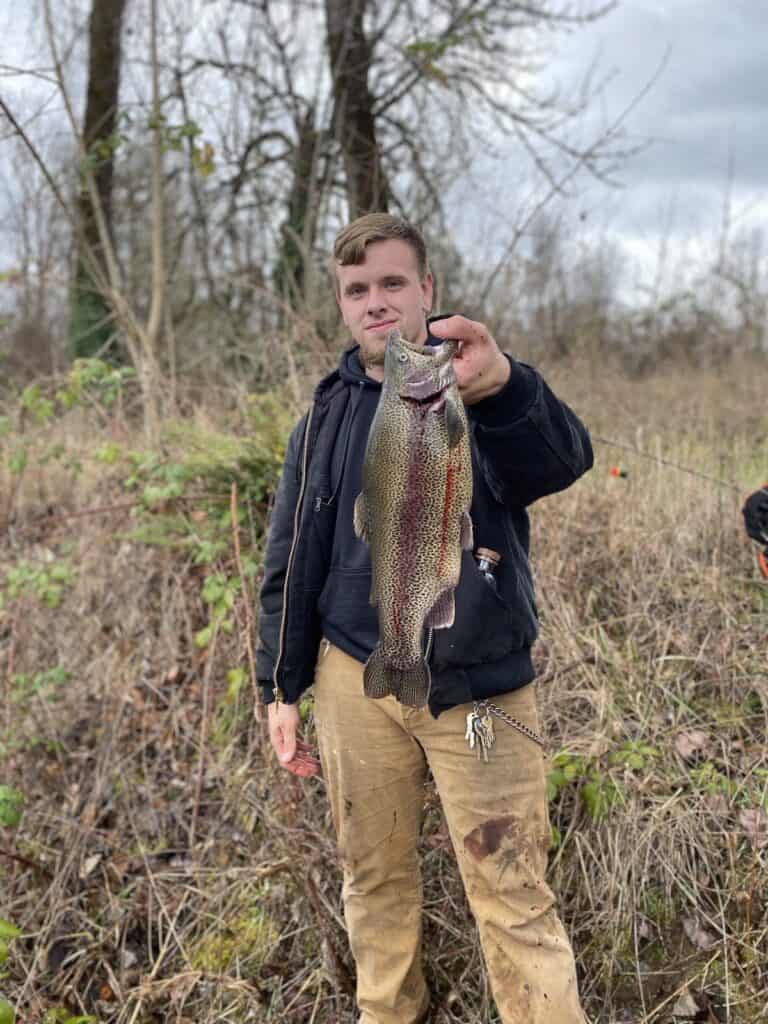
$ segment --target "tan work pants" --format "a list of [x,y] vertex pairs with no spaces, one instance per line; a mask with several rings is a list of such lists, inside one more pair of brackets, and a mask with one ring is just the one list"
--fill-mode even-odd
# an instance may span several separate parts
[[[343,899],[350,944],[357,968],[357,993],[361,1024],[416,1024],[430,1004],[421,964],[421,875],[417,852],[427,772],[430,768],[441,800],[468,899],[477,923],[495,1001],[504,1024],[583,1024],[571,947],[554,908],[554,896],[544,880],[550,838],[543,757],[540,747],[511,727],[495,719],[496,740],[488,763],[478,760],[464,739],[468,706],[453,708],[435,720],[427,709],[404,708],[392,697],[374,701],[363,696],[363,665],[323,640],[315,678],[315,712],[319,747],[344,869]],[[526,686],[494,702],[534,731],[538,729],[534,687]]]

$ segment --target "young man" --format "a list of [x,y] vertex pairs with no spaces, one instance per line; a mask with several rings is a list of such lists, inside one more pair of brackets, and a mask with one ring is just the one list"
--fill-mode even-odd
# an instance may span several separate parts
[[[530,650],[537,633],[526,505],[570,485],[593,464],[586,428],[533,369],[502,353],[484,325],[457,315],[428,321],[434,291],[423,240],[415,227],[386,214],[370,214],[351,223],[335,240],[333,259],[337,302],[355,345],[343,353],[338,369],[318,384],[312,407],[291,435],[270,526],[262,587],[258,673],[268,710],[270,738],[282,766],[298,775],[314,775],[320,766],[298,734],[298,698],[313,682],[318,742],[343,863],[345,916],[356,967],[360,1024],[409,1024],[426,1019],[430,1003],[420,959],[421,884],[417,848],[427,770],[431,770],[441,799],[465,888],[478,926],[496,1003],[505,1024],[583,1024],[572,952],[545,879],[550,835]],[[436,344],[449,337],[462,342],[453,363],[472,434],[474,544],[501,554],[493,585],[466,552],[455,597],[456,615],[452,628],[435,630],[428,654],[432,680],[428,708],[403,707],[392,695],[375,701],[363,694],[363,665],[377,642],[377,612],[369,603],[371,565],[368,546],[356,536],[352,522],[368,434],[379,397],[387,332],[396,326],[411,343]],[[467,743],[468,714],[491,715],[496,736],[487,763]]]

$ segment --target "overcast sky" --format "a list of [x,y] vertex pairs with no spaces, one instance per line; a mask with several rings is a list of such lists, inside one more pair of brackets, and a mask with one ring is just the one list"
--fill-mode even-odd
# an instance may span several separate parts
[[605,71],[614,73],[605,93],[604,105],[609,118],[626,108],[658,71],[658,77],[628,117],[627,126],[633,136],[652,140],[648,148],[623,167],[619,175],[625,187],[611,196],[592,188],[585,199],[610,212],[610,223],[617,233],[638,249],[658,247],[659,236],[668,230],[679,243],[686,239],[709,248],[719,229],[730,176],[731,205],[735,227],[768,225],[768,2],[764,0],[622,0],[615,12],[563,41],[555,68],[564,81],[574,81],[595,56]]
[[[567,89],[574,88],[595,59],[602,75],[610,75],[601,104],[594,108],[591,125],[614,119],[657,76],[655,81],[629,114],[625,126],[632,138],[652,140],[647,149],[622,167],[619,175],[623,188],[613,191],[583,183],[577,201],[587,224],[622,241],[628,251],[650,263],[664,235],[679,252],[687,245],[700,258],[713,251],[729,181],[735,227],[768,224],[768,0],[620,0],[617,9],[593,24],[561,37],[549,73]],[[0,64],[24,61],[25,42],[30,38],[30,6],[26,0],[0,0]],[[0,76],[0,92],[8,96],[10,82]]]

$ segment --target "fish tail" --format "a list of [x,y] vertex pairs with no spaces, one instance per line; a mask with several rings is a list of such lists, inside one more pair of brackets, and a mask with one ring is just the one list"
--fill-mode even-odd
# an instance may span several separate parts
[[430,689],[431,681],[428,665],[422,660],[410,668],[399,669],[386,663],[379,649],[375,648],[364,667],[364,692],[367,697],[373,699],[380,699],[390,695],[395,696],[404,705],[415,707],[422,707],[426,705]]
[[422,661],[415,666],[399,672],[400,684],[398,698],[401,704],[414,707],[423,707],[427,704],[431,683],[430,671],[426,662]]

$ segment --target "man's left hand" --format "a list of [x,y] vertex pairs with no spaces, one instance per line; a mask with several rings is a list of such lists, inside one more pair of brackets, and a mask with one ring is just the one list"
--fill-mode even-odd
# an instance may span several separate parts
[[443,340],[452,339],[459,342],[459,349],[453,360],[459,391],[466,406],[472,405],[501,391],[509,379],[511,369],[509,361],[501,351],[485,325],[459,315],[455,315],[429,324],[429,330],[432,335]]

